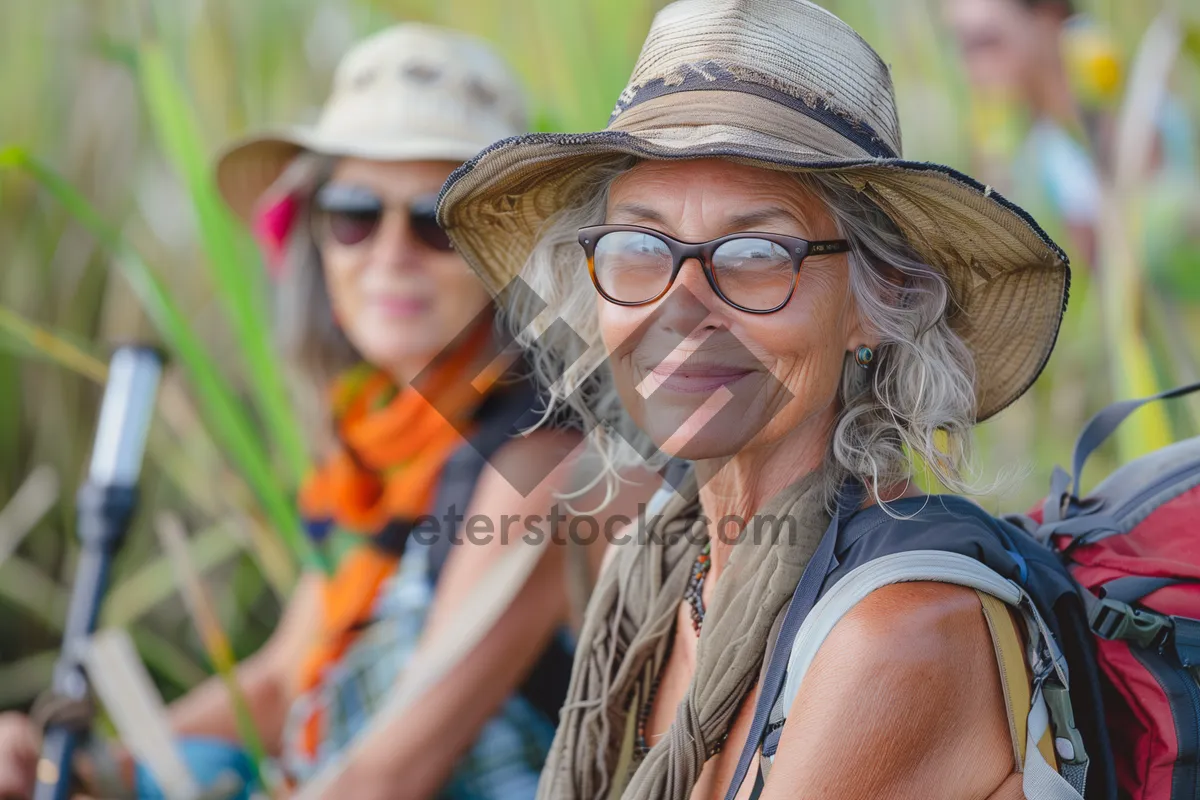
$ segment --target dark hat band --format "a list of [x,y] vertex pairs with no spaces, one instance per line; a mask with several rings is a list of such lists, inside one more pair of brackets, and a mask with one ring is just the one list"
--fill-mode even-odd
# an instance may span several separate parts
[[899,157],[895,150],[878,135],[872,127],[860,121],[849,119],[826,106],[814,107],[800,98],[766,84],[737,76],[727,67],[714,60],[689,66],[682,80],[655,79],[640,86],[627,88],[622,94],[608,122],[610,129],[622,113],[647,101],[683,92],[702,91],[729,91],[750,94],[772,101],[818,122],[859,147],[868,155],[878,158],[894,159]]

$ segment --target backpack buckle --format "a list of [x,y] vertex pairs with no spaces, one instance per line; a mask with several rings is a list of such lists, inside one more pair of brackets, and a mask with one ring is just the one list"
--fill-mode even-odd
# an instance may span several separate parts
[[1068,689],[1053,678],[1049,678],[1042,686],[1043,698],[1046,704],[1053,730],[1055,750],[1062,762],[1072,764],[1087,763],[1088,758],[1081,734],[1076,726]]
[[1145,648],[1161,649],[1166,642],[1174,626],[1172,620],[1168,617],[1148,610],[1135,608],[1126,603],[1110,599],[1099,599],[1091,615],[1090,623],[1094,633],[1104,639],[1129,641]]

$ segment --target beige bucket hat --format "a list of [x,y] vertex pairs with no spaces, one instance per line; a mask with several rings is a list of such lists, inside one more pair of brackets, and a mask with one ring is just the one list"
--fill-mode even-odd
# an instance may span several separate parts
[[217,186],[231,208],[244,220],[251,220],[256,203],[300,151],[387,161],[447,160],[464,161],[492,142],[527,131],[523,91],[507,64],[482,40],[462,33],[418,23],[404,23],[386,29],[360,42],[340,62],[334,76],[332,92],[316,125],[257,135],[234,143],[219,156],[216,168]]
[[1066,256],[1029,215],[991,189],[948,167],[903,159],[894,92],[888,68],[867,43],[835,15],[805,0],[680,0],[664,8],[654,20],[631,79],[604,131],[587,134],[532,134],[499,141],[453,173],[443,190],[438,215],[459,251],[496,291],[504,287],[522,268],[547,218],[592,192],[598,170],[628,155],[659,160],[719,157],[775,170],[839,172],[892,218],[924,258],[947,275],[955,299],[949,322],[974,353],[977,371],[977,418],[983,420],[1006,407],[1030,387],[1048,360],[1064,313],[1070,274]]

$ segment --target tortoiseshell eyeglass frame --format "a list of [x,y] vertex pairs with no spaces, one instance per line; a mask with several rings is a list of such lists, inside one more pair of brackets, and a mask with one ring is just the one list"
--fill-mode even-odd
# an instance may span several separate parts
[[[699,243],[684,242],[659,231],[640,225],[590,225],[579,230],[579,242],[586,254],[590,277],[598,293],[607,301],[616,305],[633,307],[651,304],[658,301],[669,292],[685,262],[692,259],[699,261],[709,286],[723,302],[742,312],[762,315],[777,312],[788,304],[795,292],[802,263],[807,257],[850,252],[849,242],[843,239],[835,240],[809,241],[803,238],[765,232],[740,232]],[[784,300],[772,308],[758,309],[746,307],[731,300],[720,288],[712,267],[712,258],[717,248],[730,241],[739,239],[761,239],[781,246],[790,255],[793,269],[791,286]],[[597,278],[595,266],[595,253],[598,242],[607,234],[620,231],[642,233],[656,238],[666,244],[673,260],[670,277],[662,291],[654,297],[637,301],[624,301],[613,297],[607,293]]]

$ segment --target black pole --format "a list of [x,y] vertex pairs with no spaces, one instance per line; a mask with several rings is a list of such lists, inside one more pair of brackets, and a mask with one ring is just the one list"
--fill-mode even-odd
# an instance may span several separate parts
[[[126,533],[137,502],[137,488],[146,439],[164,359],[157,350],[143,346],[120,347],[112,357],[88,478],[79,491],[77,502],[77,533],[82,545],[64,631],[62,648],[52,676],[51,693],[67,700],[84,701],[90,690],[84,669],[84,649],[92,633],[106,588],[111,562]],[[81,731],[71,725],[50,721],[44,735],[42,753],[38,765],[34,800],[68,800],[73,752]]]

